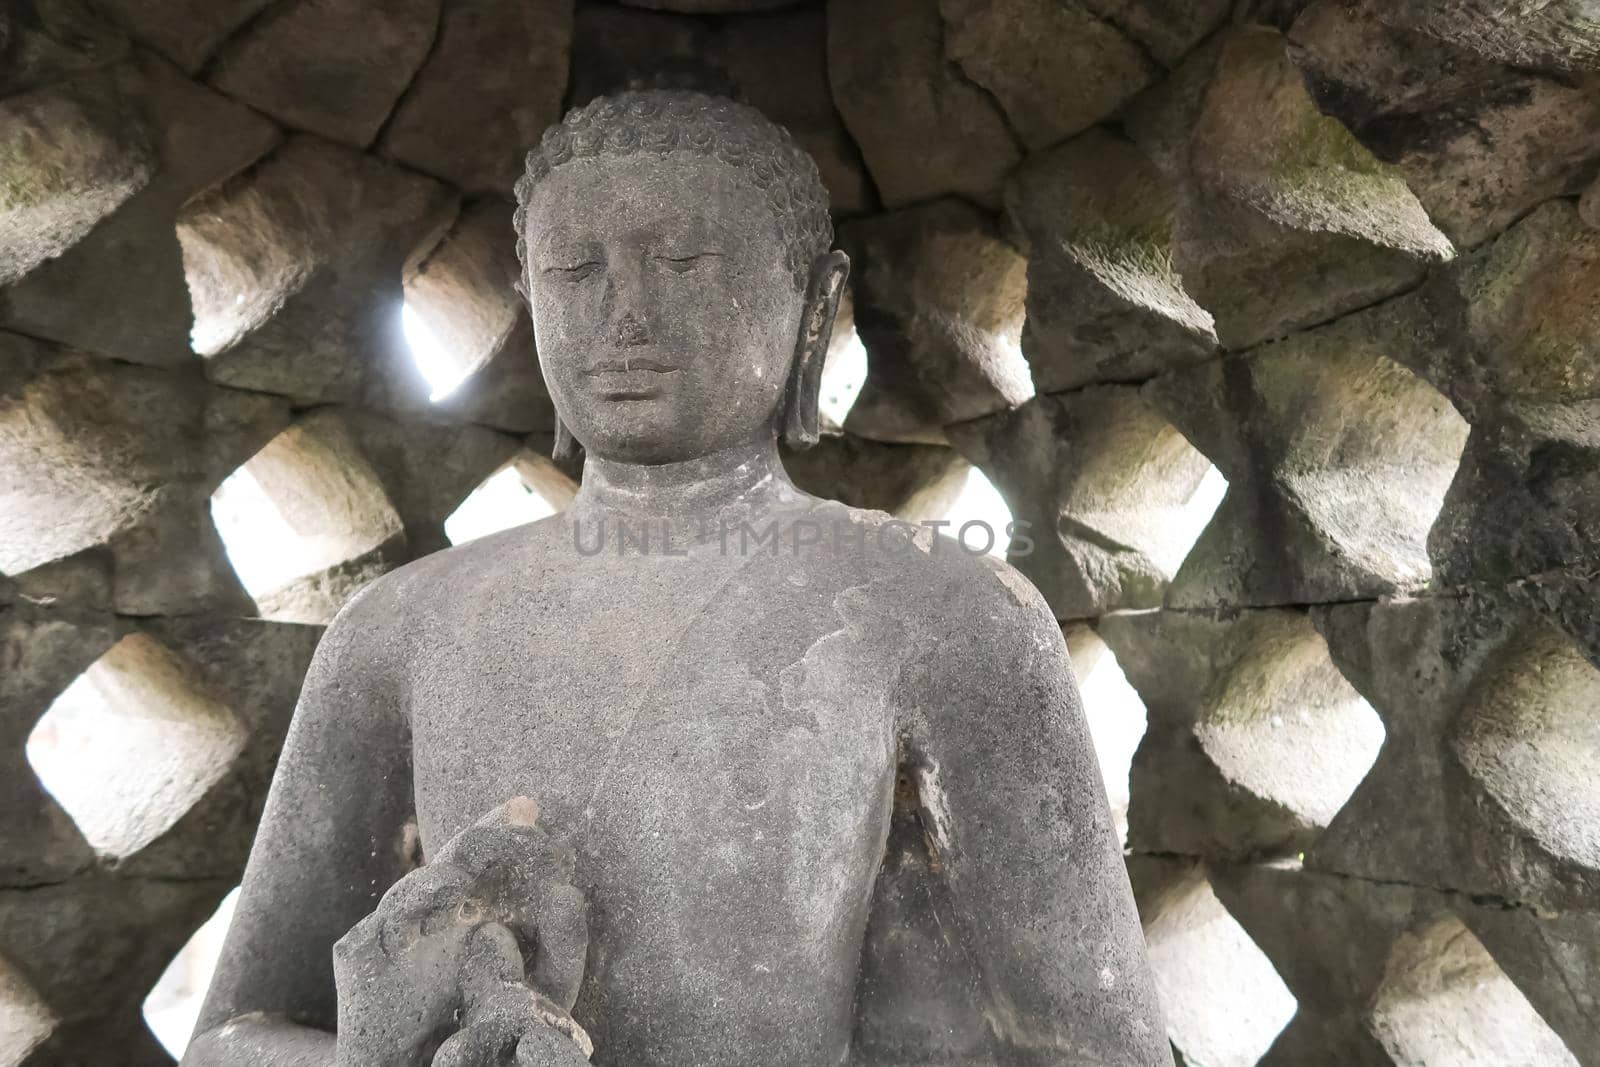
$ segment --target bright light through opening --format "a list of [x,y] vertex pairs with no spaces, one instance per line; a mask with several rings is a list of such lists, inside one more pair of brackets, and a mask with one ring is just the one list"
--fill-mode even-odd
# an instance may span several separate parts
[[447,538],[456,545],[553,515],[560,509],[544,496],[530,489],[513,466],[507,465],[480,485],[444,523]]
[[837,428],[842,427],[863,386],[867,372],[867,353],[858,333],[852,327],[848,340],[831,348],[821,378],[819,409],[823,422]]
[[[1007,529],[1012,520],[1012,515],[1004,500],[981,470],[974,466],[969,471],[961,492],[943,517],[951,524],[941,531],[953,538],[959,538],[966,547],[975,552],[985,547],[992,530],[993,544],[988,546],[988,554],[1004,559],[1008,542]],[[964,524],[975,521],[983,523],[988,528],[972,526],[965,536],[960,535]]]
[[470,368],[452,354],[422,316],[408,304],[402,304],[401,313],[402,329],[416,366],[430,387],[430,401],[439,401],[457,389],[470,373]]
[[143,1013],[146,1024],[162,1045],[174,1058],[181,1060],[195,1026],[230,924],[239,893],[237,886],[223,900],[215,913],[196,932],[169,965],[144,1002]]
[[1213,465],[1206,472],[1201,481],[1176,516],[1171,528],[1173,535],[1170,540],[1166,540],[1151,553],[1152,560],[1168,574],[1175,574],[1211,520],[1228,489],[1228,483],[1220,471]]
[[1127,841],[1130,794],[1129,776],[1134,755],[1147,729],[1147,709],[1127,679],[1109,648],[1105,648],[1081,679],[1080,693],[1119,839],[1125,847]]

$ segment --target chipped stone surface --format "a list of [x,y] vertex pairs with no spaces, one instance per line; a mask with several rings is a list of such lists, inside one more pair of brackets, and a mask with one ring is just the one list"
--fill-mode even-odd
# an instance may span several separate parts
[[386,125],[381,147],[384,154],[451,183],[467,192],[505,195],[522,172],[524,151],[535,143],[545,127],[558,119],[568,75],[568,46],[572,33],[572,0],[528,0],[510,5],[488,0],[443,4],[435,43]]
[[983,213],[960,201],[947,200],[846,225],[839,239],[852,258],[855,325],[869,352],[867,379],[845,422],[845,430],[876,440],[942,443],[942,427],[1015,406],[1032,395],[1033,388],[1019,344],[1025,310],[1026,262]]
[[1592,73],[1600,69],[1600,16],[1583,0],[1468,0],[1458,3],[1440,3],[1435,0],[1394,4],[1384,13],[1387,21],[1466,47],[1511,66],[1540,68],[1567,73]]
[[0,285],[12,283],[46,260],[61,254],[151,181],[154,163],[138,119],[119,103],[109,79],[95,78],[0,99],[0,159],[8,160],[4,195],[0,200]]
[[288,126],[361,148],[371,144],[430,50],[440,25],[441,0],[309,0],[270,7],[229,42],[208,65],[208,83]]
[[160,3],[150,3],[145,0],[97,0],[96,6],[106,12],[137,39],[160,52],[188,74],[194,75],[224,42],[268,8],[273,0],[166,0]]
[[1108,615],[1096,625],[1147,708],[1150,723],[1130,774],[1129,846],[1138,851],[1239,859],[1292,855],[1305,849],[1330,822],[1368,771],[1385,737],[1380,720],[1337,671],[1309,618],[1299,611],[1267,610],[1217,617],[1171,612]]
[[1155,60],[1165,67],[1173,67],[1191,50],[1227,20],[1234,6],[1231,0],[1084,0],[1085,7],[1126,34],[1146,49]]
[[944,195],[959,195],[987,205],[997,205],[1004,177],[1021,156],[1000,109],[989,95],[966,79],[944,53],[944,30],[935,0],[830,0],[828,7],[828,72],[837,106],[858,145],[885,204],[892,208]]
[[945,24],[944,50],[973,81],[994,95],[1027,148],[1035,150],[1054,144],[1109,116],[1118,106],[1153,80],[1157,69],[1145,53],[1116,27],[1073,0],[940,0],[939,9]]
[[1134,145],[1096,129],[1052,151],[1034,156],[1014,174],[1007,188],[1007,212],[1028,241],[1028,296],[1022,346],[1038,391],[1054,392],[1102,381],[1137,381],[1171,365],[1200,361],[1216,349],[1213,317],[1187,293],[1172,264],[1173,190],[1153,163]]

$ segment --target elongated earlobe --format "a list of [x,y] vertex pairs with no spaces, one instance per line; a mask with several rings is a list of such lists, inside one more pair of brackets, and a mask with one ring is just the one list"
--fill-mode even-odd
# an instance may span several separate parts
[[575,461],[582,448],[557,414],[554,419],[554,437],[551,455],[552,460],[559,464],[567,464]]
[[844,253],[834,250],[817,257],[813,262],[786,394],[781,429],[782,443],[794,450],[805,450],[819,440],[818,411],[821,377],[839,304],[849,272],[849,259]]

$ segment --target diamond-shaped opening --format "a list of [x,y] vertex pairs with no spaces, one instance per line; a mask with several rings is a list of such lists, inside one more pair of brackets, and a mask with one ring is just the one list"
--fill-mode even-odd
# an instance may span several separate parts
[[1201,865],[1192,865],[1165,884],[1141,895],[1141,910],[1152,969],[1171,1040],[1186,1062],[1214,1067],[1249,1067],[1257,1062],[1296,1013],[1299,1005],[1268,959],[1216,897]]
[[1579,1067],[1576,1058],[1459,919],[1450,917],[1399,937],[1392,947],[1369,1017],[1371,1030],[1398,1064],[1536,1064],[1542,1067]]
[[1491,795],[1512,820],[1552,855],[1600,871],[1600,780],[1594,771],[1600,760],[1600,672],[1562,632],[1548,625],[1527,626],[1502,648],[1493,665],[1476,680],[1468,696],[1454,744],[1459,759],[1477,783]]
[[53,1031],[58,1020],[38,994],[7,961],[0,957],[0,1067],[14,1067],[23,1063],[32,1051],[45,1041]]
[[1151,558],[1168,574],[1174,576],[1219,508],[1228,489],[1228,482],[1220,470],[1211,464],[1186,500],[1168,519],[1168,535]]
[[1148,720],[1146,707],[1124,674],[1109,646],[1085,624],[1068,624],[1064,631],[1088,725],[1120,843],[1126,846],[1128,834],[1128,809],[1130,798],[1130,774],[1134,755],[1146,731]]
[[185,662],[164,646],[144,634],[132,634],[118,642],[62,692],[33,729],[26,744],[26,756],[41,783],[71,817],[90,845],[103,854],[118,859],[136,853],[171,828],[227,771],[246,741],[246,730],[232,712],[208,694]]
[[482,202],[464,210],[449,233],[408,271],[404,280],[404,300],[400,313],[402,330],[417,368],[428,384],[431,401],[442,401],[491,361],[510,338],[524,309],[514,286],[518,272],[509,213],[497,202]]
[[[238,577],[265,617],[291,621],[326,622],[344,599],[383,569],[378,550],[402,533],[404,527],[373,470],[337,419],[313,415],[280,434],[223,482],[211,499],[211,514]],[[309,584],[315,590],[296,590]]]
[[191,1037],[217,964],[239,895],[239,888],[235,887],[224,898],[215,912],[195,932],[170,963],[143,1002],[142,1012],[147,1026],[166,1050],[176,1059],[181,1060]]
[[1302,614],[1274,613],[1259,616],[1260,622],[1206,696],[1193,731],[1203,753],[1229,783],[1284,807],[1310,827],[1325,828],[1369,771],[1387,736],[1380,717],[1333,665],[1324,640]]
[[1011,541],[1012,512],[1001,495],[981,469],[972,465],[967,472],[961,490],[941,518],[950,525],[941,528],[941,532],[958,541],[966,551],[976,554],[988,554],[1004,559]]
[[568,506],[576,492],[577,485],[549,460],[529,452],[523,452],[497,470],[475,489],[444,522],[445,533],[451,544],[457,545],[556,514]]
[[866,349],[852,322],[839,326],[843,332],[834,338],[829,349],[821,378],[819,401],[820,420],[825,427],[836,431],[843,427],[846,418],[860,393],[867,374],[868,358]]

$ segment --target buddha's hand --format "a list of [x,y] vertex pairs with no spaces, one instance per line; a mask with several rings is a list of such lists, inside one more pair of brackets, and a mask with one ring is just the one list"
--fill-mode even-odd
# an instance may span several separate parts
[[[434,1063],[442,1067],[488,1067],[505,1064],[558,1065],[586,1063],[590,1047],[586,1033],[569,1017],[583,974],[587,944],[586,906],[582,893],[572,885],[574,858],[570,846],[537,828],[538,807],[528,798],[515,798],[459,833],[427,864],[395,883],[372,912],[334,945],[334,970],[338,995],[337,1067],[410,1067]],[[523,1058],[522,1045],[533,1055],[543,1044],[554,1044],[545,1058]]]

